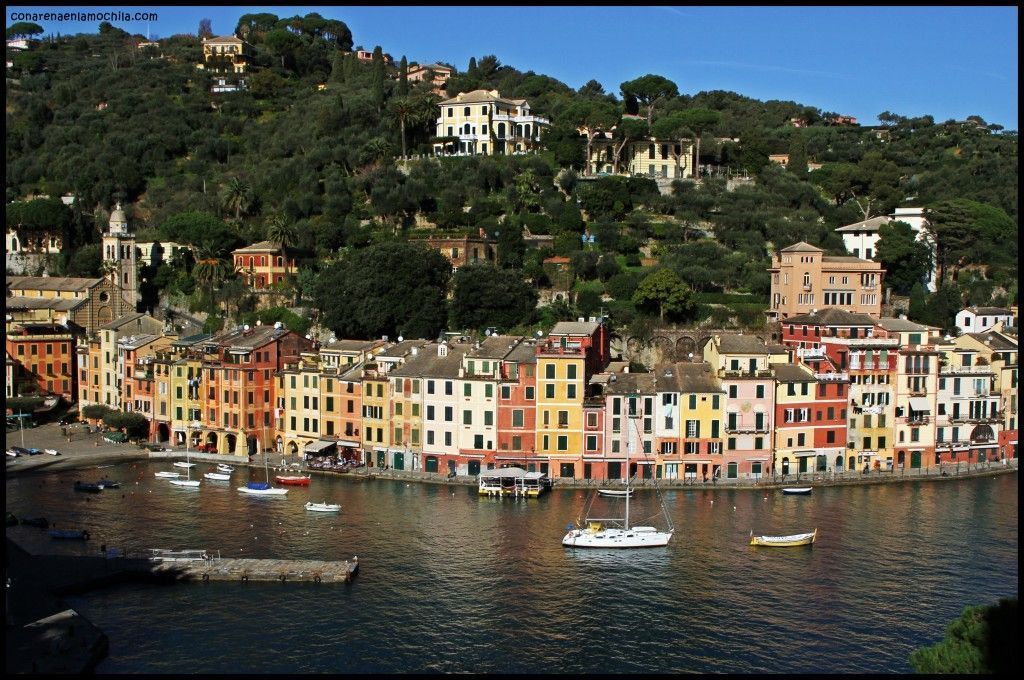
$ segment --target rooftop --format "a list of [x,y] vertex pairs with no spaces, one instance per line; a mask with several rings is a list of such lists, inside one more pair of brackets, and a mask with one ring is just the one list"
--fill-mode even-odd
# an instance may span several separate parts
[[605,393],[617,395],[639,394],[652,395],[656,392],[656,378],[654,374],[648,373],[615,373],[610,375],[605,386]]
[[815,382],[816,380],[814,373],[804,365],[794,364],[776,364],[771,367],[774,369],[776,380],[783,383],[800,382]]
[[420,348],[415,356],[409,356],[403,365],[397,367],[388,374],[391,377],[410,377],[455,379],[459,377],[463,357],[472,349],[472,345],[460,344],[452,344],[447,346],[447,356],[442,357],[438,355],[438,343],[429,343]]
[[1004,316],[1012,316],[1011,310],[1005,308],[995,307],[967,307],[962,311],[969,311],[977,315]]
[[410,353],[413,347],[421,347],[428,344],[428,340],[416,339],[404,340],[393,345],[377,355],[378,359],[400,358]]
[[522,336],[491,335],[481,342],[479,348],[474,349],[468,353],[468,358],[479,359],[504,359],[519,342],[524,339]]
[[762,355],[772,354],[771,350],[758,336],[737,334],[735,335],[727,335],[717,336],[712,340],[717,342],[718,348],[720,353],[755,354]]
[[102,278],[51,277],[20,276],[7,276],[7,289],[12,290],[36,290],[59,291],[85,291],[103,282]]
[[887,331],[894,332],[926,332],[935,328],[910,321],[906,319],[896,318],[879,318],[875,324]]
[[525,99],[512,99],[502,98],[497,90],[486,90],[481,89],[463,93],[459,93],[456,97],[441,101],[439,105],[461,104],[472,103],[487,103],[489,102],[502,103],[510,105],[519,105],[527,103]]
[[118,330],[131,323],[135,322],[139,325],[141,325],[141,319],[148,316],[147,314],[136,312],[127,314],[99,327],[99,330]]
[[879,227],[892,221],[894,219],[889,216],[878,216],[867,220],[843,226],[833,230],[841,233],[849,232],[868,231],[878,231]]
[[991,331],[984,333],[969,333],[965,335],[985,344],[995,350],[1006,351],[1014,351],[1018,349],[1018,344],[1010,338],[1005,335],[996,332]]
[[262,325],[251,327],[247,330],[243,327],[239,327],[212,337],[208,342],[215,343],[221,347],[227,347],[231,349],[250,350],[261,347],[282,337],[290,332],[288,329]]
[[253,253],[258,252],[262,253],[269,252],[277,252],[281,250],[281,244],[277,242],[266,240],[233,250],[232,253]]
[[592,336],[595,331],[601,326],[598,322],[562,321],[556,323],[550,332],[548,337],[561,335]]
[[808,314],[797,315],[783,320],[781,324],[800,324],[834,326],[860,326],[873,327],[876,320],[866,314],[854,313],[837,308],[828,307]]
[[48,309],[56,311],[71,311],[87,303],[88,298],[74,299],[60,299],[52,298],[48,299],[35,297],[19,296],[11,296],[6,298],[5,304],[8,309],[17,310]]
[[825,251],[822,249],[802,241],[782,249],[780,252],[816,252],[820,253]]

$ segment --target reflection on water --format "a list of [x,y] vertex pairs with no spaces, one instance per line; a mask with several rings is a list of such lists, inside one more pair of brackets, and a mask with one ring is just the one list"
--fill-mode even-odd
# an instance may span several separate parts
[[[210,548],[228,556],[339,559],[360,555],[361,574],[350,586],[211,583],[165,587],[130,585],[95,592],[70,602],[110,635],[110,655],[99,672],[481,672],[867,672],[908,671],[909,651],[942,638],[944,625],[965,607],[1017,593],[1017,479],[1011,475],[950,483],[918,483],[815,490],[809,498],[743,490],[669,490],[664,496],[677,531],[669,548],[629,551],[566,549],[559,544],[567,523],[583,513],[591,499],[583,490],[557,490],[538,499],[478,498],[475,489],[315,476],[310,488],[292,488],[285,498],[243,496],[234,489],[263,471],[237,470],[231,483],[204,482],[198,490],[181,489],[153,476],[158,466],[137,462],[102,471],[125,486],[96,495],[73,493],[72,482],[90,476],[82,470],[7,481],[7,510],[22,516],[46,516],[63,528],[88,528],[94,543],[129,548]],[[818,542],[811,548],[770,549],[747,546],[749,533],[786,534],[819,528]],[[660,511],[653,493],[640,491],[631,502],[631,516],[638,523]],[[595,499],[592,514],[621,515],[621,499]],[[307,512],[302,505],[309,500],[342,504],[340,515]]]

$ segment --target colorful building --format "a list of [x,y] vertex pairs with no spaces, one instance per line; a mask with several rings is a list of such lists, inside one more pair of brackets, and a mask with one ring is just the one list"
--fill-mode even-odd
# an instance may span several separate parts
[[32,395],[58,395],[69,401],[73,401],[77,395],[75,338],[65,326],[45,324],[16,324],[8,323],[5,335],[6,351],[14,363],[9,374],[13,396]]
[[879,263],[855,257],[825,255],[822,249],[804,242],[800,242],[781,250],[772,258],[770,304],[768,312],[769,320],[783,321],[792,316],[808,313],[826,307],[836,307],[849,312],[866,314],[874,318],[880,317],[883,298],[882,286],[884,271]]

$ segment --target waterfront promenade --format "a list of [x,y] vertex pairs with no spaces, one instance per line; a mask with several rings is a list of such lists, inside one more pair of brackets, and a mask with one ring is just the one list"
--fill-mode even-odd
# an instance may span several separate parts
[[[776,489],[789,485],[812,486],[837,486],[898,483],[904,481],[947,481],[962,478],[1002,474],[1017,471],[1018,458],[982,463],[949,463],[927,468],[817,473],[793,473],[783,477],[769,473],[757,479],[749,478],[708,480],[696,479],[636,479],[631,483],[636,487],[653,487],[656,481],[660,488],[743,489]],[[63,454],[57,457],[44,454],[29,457],[7,458],[7,475],[75,469],[83,469],[126,462],[149,460],[182,460],[187,453],[182,446],[168,451],[150,451],[132,443],[114,443],[104,440],[98,431],[87,435],[81,425],[73,429],[70,443],[57,424],[47,424],[24,432],[25,447],[55,448]],[[307,469],[300,457],[272,453],[258,454],[250,460],[243,457],[190,451],[189,455],[194,462],[226,463],[236,466],[263,467],[265,462],[271,470],[331,475],[342,473]],[[452,478],[446,474],[372,467],[363,467],[344,474],[355,479],[374,479],[476,486],[477,476],[460,476]],[[554,478],[554,486],[570,488],[621,487],[621,481]],[[7,432],[7,445],[20,444],[20,433],[16,430]]]

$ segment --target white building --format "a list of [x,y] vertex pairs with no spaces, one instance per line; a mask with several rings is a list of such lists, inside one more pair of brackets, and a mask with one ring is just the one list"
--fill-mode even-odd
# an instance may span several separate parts
[[877,255],[878,232],[880,227],[893,221],[901,221],[910,225],[918,241],[926,242],[932,253],[932,267],[929,272],[926,287],[931,293],[936,290],[935,246],[926,229],[927,222],[924,216],[923,208],[913,207],[895,208],[891,215],[881,216],[839,227],[835,231],[841,234],[846,250],[854,256],[866,259],[875,259]]
[[542,129],[550,124],[548,119],[532,114],[528,102],[524,99],[506,99],[501,97],[497,90],[476,90],[439,102],[439,116],[436,122],[436,137],[441,138],[452,138],[452,141],[434,143],[433,149],[436,154],[479,155],[509,154],[529,152],[538,148]]
[[956,316],[956,325],[961,333],[982,333],[994,328],[998,324],[1002,324],[1000,330],[1013,326],[1013,314],[1009,309],[994,307],[970,307],[961,310]]

